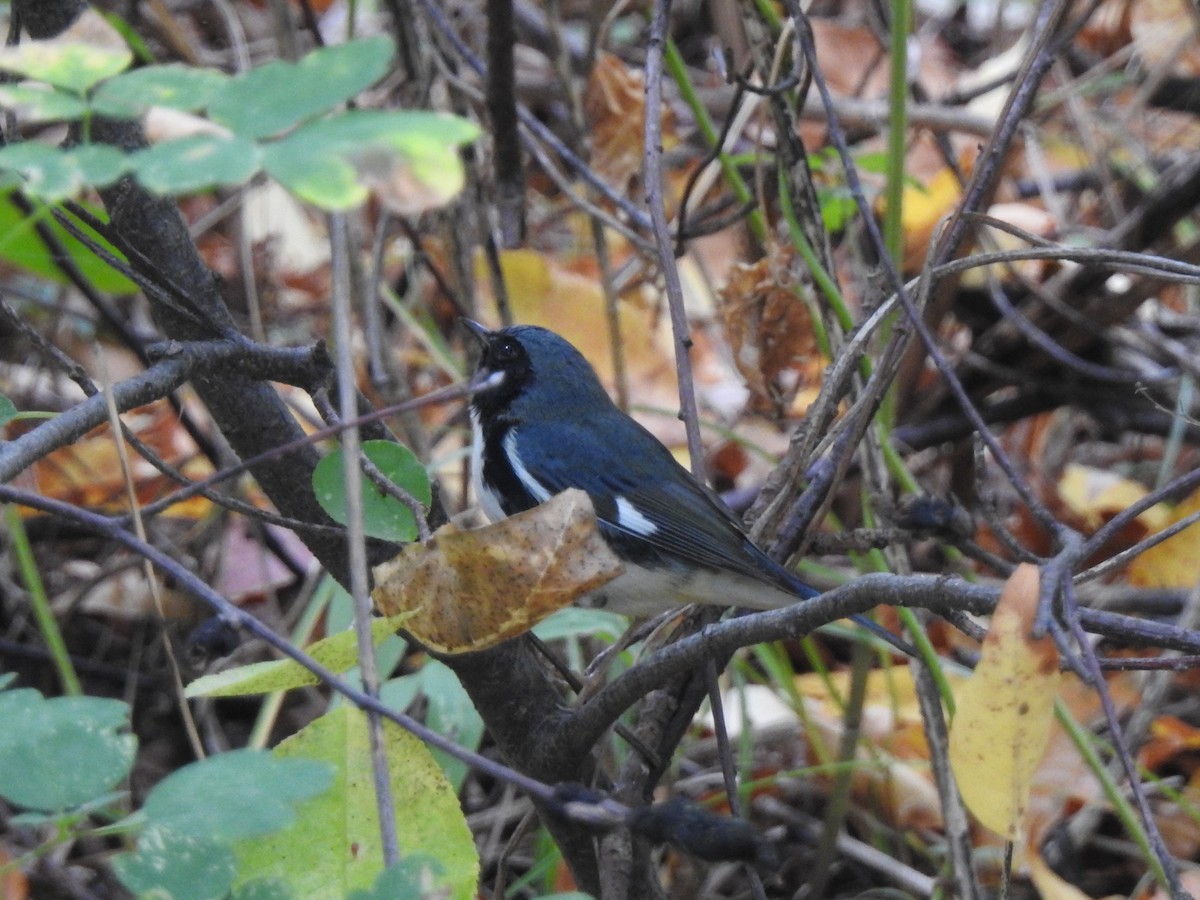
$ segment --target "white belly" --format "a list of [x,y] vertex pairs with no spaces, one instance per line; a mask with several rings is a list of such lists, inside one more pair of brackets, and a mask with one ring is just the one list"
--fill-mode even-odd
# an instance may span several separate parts
[[692,603],[764,610],[782,608],[803,600],[799,596],[756,580],[730,573],[716,573],[700,570],[685,574],[669,569],[645,569],[627,565],[625,573],[578,601],[580,605],[596,607],[631,616],[649,616]]

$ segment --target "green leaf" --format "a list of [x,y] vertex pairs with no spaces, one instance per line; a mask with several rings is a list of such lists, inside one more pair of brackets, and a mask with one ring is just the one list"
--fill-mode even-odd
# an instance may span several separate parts
[[394,53],[394,45],[389,37],[379,35],[316,50],[295,64],[282,61],[272,62],[235,78],[209,105],[209,115],[212,120],[245,137],[260,138],[280,133],[306,119],[328,111],[367,88],[386,73]]
[[178,64],[168,64],[143,67],[117,76],[101,84],[92,97],[92,107],[96,113],[117,117],[137,117],[151,107],[163,107],[189,112],[205,108],[215,96],[230,83],[229,75],[214,69]]
[[52,812],[27,812],[12,816],[7,820],[11,827],[40,827],[47,824],[54,823],[64,828],[71,827],[83,817],[95,814],[104,819],[113,820],[121,818],[121,807],[128,805],[129,791],[118,790],[103,793],[66,811]]
[[366,202],[370,192],[360,181],[356,167],[341,155],[343,148],[329,145],[318,148],[316,153],[306,159],[306,141],[300,130],[282,141],[269,144],[264,147],[263,164],[268,173],[293,195],[324,210],[333,212],[350,210]]
[[35,810],[54,811],[76,807],[109,791],[127,775],[133,761],[136,744],[135,737],[117,732],[128,725],[129,707],[118,700],[88,697],[63,697],[46,700],[34,689],[21,689],[0,693],[0,795],[14,804]]
[[151,894],[176,900],[218,900],[225,897],[236,875],[236,861],[229,845],[197,835],[179,833],[158,825],[150,825],[139,835],[137,851],[116,857],[112,862],[113,868],[120,881],[135,894],[141,897]]
[[533,632],[540,639],[546,641],[572,637],[598,636],[612,643],[628,629],[629,621],[627,617],[604,610],[571,606],[557,611],[533,627]]
[[85,185],[85,178],[76,159],[60,149],[32,141],[0,147],[0,168],[20,175],[19,185],[28,193],[50,202],[71,197]]
[[98,83],[126,69],[132,62],[132,54],[127,48],[113,49],[82,43],[54,43],[42,41],[32,41],[0,49],[0,68],[82,95]]
[[294,895],[287,883],[280,879],[272,878],[262,878],[240,885],[232,894],[232,900],[292,900]]
[[[187,686],[185,696],[192,698],[203,696],[234,696],[286,690],[318,683],[317,676],[293,660],[286,659],[250,664],[199,678]],[[309,646],[306,651],[315,659],[334,673],[344,672],[359,662],[355,631],[343,631]],[[371,624],[373,638],[376,644],[393,635],[413,613],[405,612],[395,616],[373,620]]]
[[[391,481],[428,508],[431,501],[431,490],[428,477],[421,463],[409,449],[391,441],[375,440],[363,442],[362,449],[367,458]],[[394,497],[384,494],[364,475],[362,483],[362,494],[364,529],[368,536],[396,542],[414,541],[418,533],[414,517],[410,509]],[[337,523],[346,524],[346,497],[343,479],[343,453],[340,447],[324,457],[318,464],[312,475],[314,493],[319,504]]]
[[398,863],[384,870],[370,890],[350,892],[349,900],[422,900],[439,895],[441,884],[442,865],[435,857],[420,855],[406,857]]
[[306,125],[284,139],[268,144],[264,149],[264,167],[277,180],[300,198],[328,210],[345,210],[364,203],[373,187],[390,207],[402,211],[418,211],[445,203],[461,189],[464,173],[456,148],[477,138],[479,128],[465,119],[426,111],[391,112],[371,110],[355,110]]
[[[13,402],[6,396],[0,394],[0,427],[6,425],[16,417],[18,411]],[[9,673],[0,677],[0,690],[15,677],[15,673]]]
[[74,95],[43,86],[10,84],[0,86],[0,106],[13,110],[23,123],[36,123],[52,121],[73,121],[81,118],[88,112],[88,106],[85,101]]
[[[417,673],[390,680],[381,686],[380,697],[391,709],[407,709],[420,693],[427,699],[428,707],[425,724],[434,731],[451,739],[466,749],[477,750],[482,740],[484,724],[469,696],[452,670],[437,660],[428,660]],[[439,763],[456,792],[460,789],[469,771],[467,765],[440,750],[431,748],[430,752]]]
[[241,185],[260,169],[260,149],[252,142],[238,136],[194,135],[166,141],[139,151],[130,157],[130,168],[139,182],[149,190],[166,195],[177,195],[197,192],[224,185]]
[[[0,194],[0,258],[16,266],[59,283],[68,283],[68,279],[44,243],[30,225],[31,221],[22,210],[18,208],[9,195]],[[138,289],[134,283],[108,265],[69,233],[49,215],[43,219],[72,261],[97,289],[108,293],[121,294],[135,293]],[[114,247],[85,226],[80,225],[91,238],[119,258],[124,258]],[[86,208],[101,219],[105,218],[103,211],[85,203]],[[76,155],[75,163],[85,169],[93,163]]]
[[226,841],[261,835],[284,828],[295,820],[293,805],[328,790],[332,777],[331,767],[313,760],[279,759],[264,751],[234,750],[196,762],[174,772],[157,785],[148,796],[142,811],[150,824],[178,833]]
[[93,187],[104,187],[118,180],[125,172],[129,165],[128,157],[119,149],[110,145],[100,144],[82,144],[64,151],[71,162],[78,168],[87,184]]
[[[289,882],[296,897],[345,897],[352,891],[370,889],[384,868],[371,766],[370,744],[365,714],[346,704],[319,718],[274,749],[279,757],[317,759],[330,763],[337,769],[333,789],[301,805],[296,825],[276,834],[242,842],[235,847],[239,860],[239,883],[272,876]],[[480,866],[472,838],[455,794],[422,742],[392,723],[384,722],[385,756],[388,762],[402,858],[435,857],[445,870],[441,882],[453,900],[473,900]]]

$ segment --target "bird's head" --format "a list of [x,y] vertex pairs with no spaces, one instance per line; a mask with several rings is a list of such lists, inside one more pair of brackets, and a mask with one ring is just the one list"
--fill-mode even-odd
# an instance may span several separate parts
[[472,382],[475,392],[470,403],[481,417],[506,414],[526,418],[550,416],[560,419],[587,414],[588,409],[599,403],[598,412],[608,409],[612,405],[591,365],[569,342],[553,332],[537,326],[519,325],[493,331],[473,321],[464,319],[464,324],[479,343],[481,350],[479,360]]

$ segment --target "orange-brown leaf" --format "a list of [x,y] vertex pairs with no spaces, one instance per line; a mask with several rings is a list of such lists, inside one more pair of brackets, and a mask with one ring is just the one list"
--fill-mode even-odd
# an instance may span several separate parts
[[785,282],[786,263],[776,258],[764,258],[753,264],[739,264],[732,267],[727,283],[719,293],[720,311],[735,363],[752,393],[752,406],[762,412],[780,412],[786,409],[798,389],[816,383],[826,362],[818,350],[808,306]]

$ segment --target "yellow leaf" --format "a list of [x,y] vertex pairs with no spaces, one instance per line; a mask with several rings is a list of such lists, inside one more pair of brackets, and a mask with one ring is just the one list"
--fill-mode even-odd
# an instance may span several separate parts
[[950,739],[950,762],[966,805],[982,824],[1009,840],[1022,839],[1032,777],[1046,749],[1053,721],[1053,709],[1059,681],[1058,653],[1051,638],[1033,639],[1029,636],[1036,612],[1040,576],[1036,567],[1024,563],[1014,572],[1005,586],[974,673],[960,693]]
[[[1130,584],[1145,587],[1180,588],[1191,588],[1200,578],[1200,525],[1193,525],[1141,554],[1129,565],[1128,578]],[[1162,527],[1173,524],[1200,510],[1200,492],[1197,492],[1178,505],[1172,512]]]
[[530,510],[484,528],[464,531],[451,524],[441,527],[426,544],[409,544],[396,558],[374,569],[376,586],[373,597],[379,610],[390,616],[407,610],[415,613],[404,627],[424,645],[447,654],[482,650],[528,631],[545,617],[618,576],[623,566],[599,534],[591,502],[584,491],[569,490]]
[[[903,189],[901,223],[904,244],[903,261],[905,271],[915,271],[919,269],[937,224],[950,213],[961,197],[962,186],[951,168],[945,167],[921,186],[906,184]],[[881,208],[887,204],[880,203]]]
[[[1148,492],[1144,485],[1121,476],[1109,470],[1069,463],[1064,469],[1058,488],[1060,496],[1074,514],[1078,516],[1087,528],[1095,531],[1113,517],[1144,497]],[[1150,531],[1159,530],[1168,523],[1167,507],[1158,503],[1138,516],[1138,520]]]

